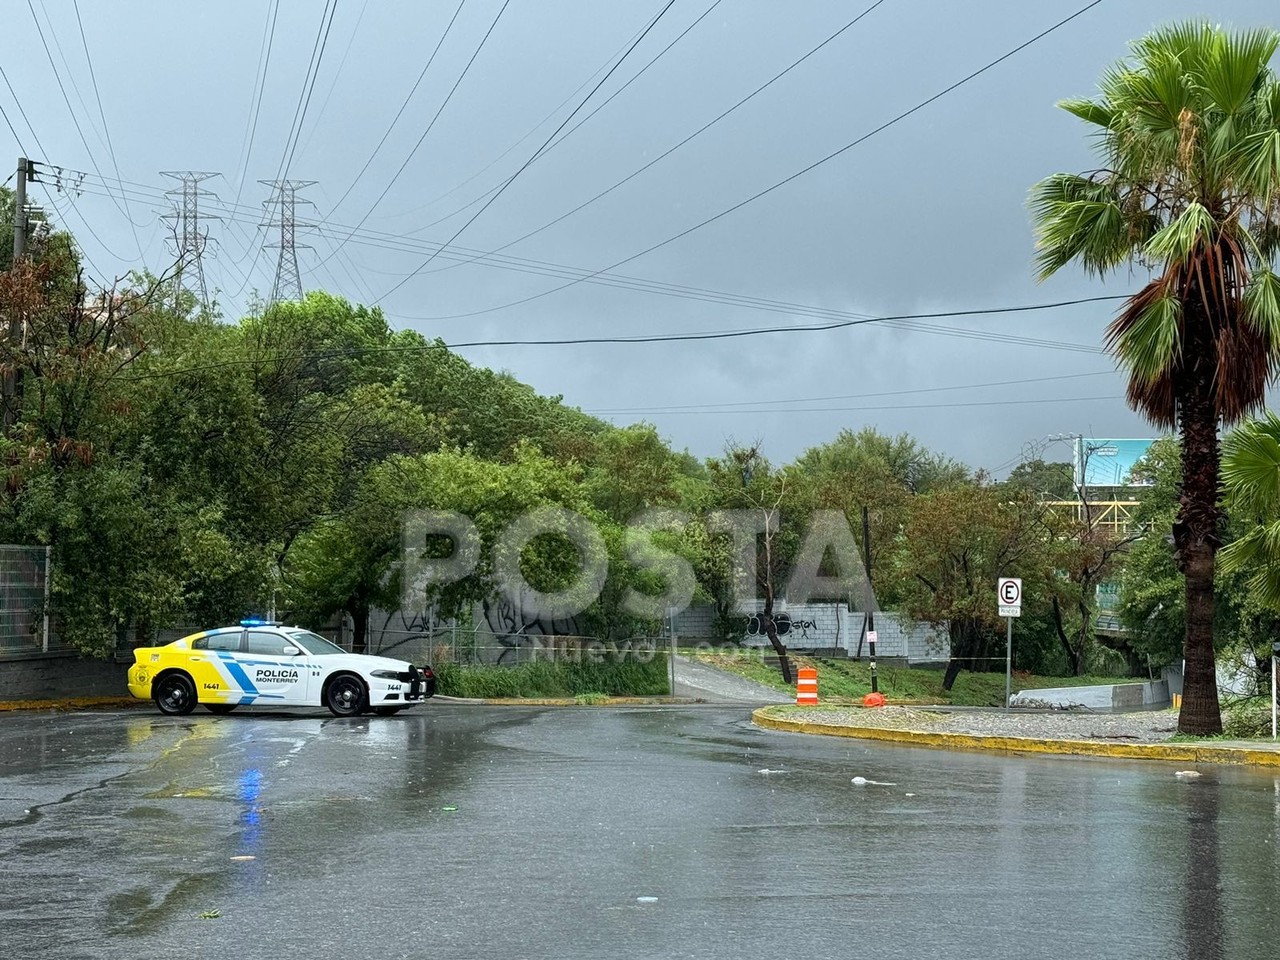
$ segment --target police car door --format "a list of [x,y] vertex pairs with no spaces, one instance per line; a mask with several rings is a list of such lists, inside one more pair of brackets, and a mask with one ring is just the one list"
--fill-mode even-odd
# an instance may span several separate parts
[[288,638],[278,632],[250,629],[247,633],[245,649],[238,658],[248,681],[257,695],[254,702],[265,705],[272,703],[297,705],[307,703],[307,690],[309,670],[305,664],[306,656],[299,651],[289,655],[285,655],[286,648],[298,651]]

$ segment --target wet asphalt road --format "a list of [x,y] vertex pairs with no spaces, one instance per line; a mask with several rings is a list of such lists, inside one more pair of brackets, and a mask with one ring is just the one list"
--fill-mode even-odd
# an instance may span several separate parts
[[[163,717],[149,712],[0,715],[0,957],[31,958],[556,957],[1219,958],[1280,956],[1280,778],[1256,771],[1204,766],[1199,780],[1178,780],[1170,765],[948,753],[761,731],[747,725],[744,707],[597,709],[487,708],[434,703],[399,717],[334,720],[318,714]],[[855,775],[894,785],[853,785]]]

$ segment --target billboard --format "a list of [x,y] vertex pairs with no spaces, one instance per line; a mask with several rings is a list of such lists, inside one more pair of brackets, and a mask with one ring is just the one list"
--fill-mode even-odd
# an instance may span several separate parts
[[1076,441],[1073,462],[1075,484],[1079,487],[1147,486],[1149,481],[1135,482],[1130,475],[1133,467],[1148,451],[1154,439],[1104,439],[1078,437]]

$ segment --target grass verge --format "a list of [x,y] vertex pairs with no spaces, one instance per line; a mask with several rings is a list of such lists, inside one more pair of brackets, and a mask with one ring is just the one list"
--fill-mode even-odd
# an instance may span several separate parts
[[[879,690],[892,700],[964,706],[1004,706],[1005,680],[1003,673],[961,673],[949,694],[942,686],[944,672],[940,670],[881,665],[877,669]],[[817,667],[819,674],[819,692],[823,699],[861,700],[871,689],[869,664],[858,661],[791,656],[794,665]],[[752,654],[696,653],[695,657],[700,661],[785,691],[793,689],[783,681],[778,669]],[[1096,677],[1045,677],[1015,672],[1013,678],[1014,691],[1070,686],[1137,682],[1132,678]]]
[[536,662],[509,667],[441,664],[436,669],[439,694],[462,698],[581,698],[581,702],[597,702],[606,697],[641,697],[669,695],[667,658],[660,654],[647,663],[632,658],[618,661],[605,660],[598,663]]

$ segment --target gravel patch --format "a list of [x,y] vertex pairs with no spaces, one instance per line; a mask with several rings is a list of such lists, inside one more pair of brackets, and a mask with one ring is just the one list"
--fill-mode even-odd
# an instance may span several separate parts
[[878,709],[846,708],[788,708],[782,714],[788,718],[827,724],[974,735],[1116,742],[1160,742],[1168,740],[1176,731],[1177,716],[1171,710],[1116,714],[1066,713],[938,712],[912,708],[891,706]]

